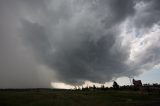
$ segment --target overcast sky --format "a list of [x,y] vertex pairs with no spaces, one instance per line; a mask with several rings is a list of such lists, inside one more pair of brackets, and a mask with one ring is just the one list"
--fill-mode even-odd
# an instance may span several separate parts
[[[0,0],[0,88],[30,88],[58,86],[63,87],[71,85],[81,85],[86,84],[86,81],[96,83],[103,84],[119,78],[126,77],[142,79],[147,82],[155,80],[160,82],[156,75],[160,75],[159,68],[160,70],[160,0]],[[119,83],[123,83],[124,80],[120,80]]]

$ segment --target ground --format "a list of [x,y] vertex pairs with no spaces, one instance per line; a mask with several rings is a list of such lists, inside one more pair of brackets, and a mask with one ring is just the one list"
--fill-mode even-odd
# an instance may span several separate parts
[[100,91],[80,91],[60,90],[32,90],[24,91],[14,90],[9,91],[11,90],[7,91],[0,91],[0,106],[160,106],[160,94],[141,94],[140,92],[136,91],[118,91],[114,90]]

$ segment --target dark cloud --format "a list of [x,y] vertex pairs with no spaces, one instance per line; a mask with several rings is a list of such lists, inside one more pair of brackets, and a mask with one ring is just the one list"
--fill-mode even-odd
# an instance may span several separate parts
[[139,9],[137,9],[137,14],[135,16],[134,23],[137,29],[146,29],[145,31],[149,29],[154,25],[156,24],[160,24],[160,18],[159,20],[160,14],[160,1],[158,0],[142,0],[142,1],[137,3]]
[[[107,9],[109,10],[105,12],[104,10],[103,14],[107,14],[107,16],[105,20],[102,21],[108,25],[109,22],[112,26],[113,25],[123,21],[125,19],[129,16],[133,16],[134,12],[135,12],[134,8],[135,2],[133,0],[127,1],[129,0],[118,1],[120,0],[99,0],[100,3],[99,7],[102,8],[102,7]],[[108,8],[105,7],[108,6]],[[108,16],[109,14],[109,18]],[[109,20],[106,20],[107,19]]]
[[[47,33],[48,29],[51,29],[46,26],[41,25],[37,23],[33,23],[25,21],[23,21],[23,29],[27,40],[32,46],[36,51],[36,52],[45,63],[47,65],[56,71],[59,81],[71,84],[78,83],[83,83],[83,81],[88,80],[95,82],[99,82],[103,83],[110,80],[115,76],[117,76],[127,69],[126,62],[129,56],[128,49],[126,49],[130,47],[123,47],[117,44],[121,42],[122,38],[118,35],[119,31],[117,25],[121,22],[126,18],[134,13],[134,6],[132,2],[118,3],[120,2],[116,0],[114,1],[109,1],[105,3],[101,1],[97,1],[95,5],[88,6],[90,10],[85,10],[84,13],[78,13],[75,11],[66,11],[62,19],[62,23],[57,24],[58,28],[55,30],[53,25],[53,33]],[[103,9],[109,9],[111,15],[107,16],[106,14]],[[52,14],[53,23],[56,25],[53,20],[59,21],[55,18],[59,17],[56,15],[54,20],[54,11]],[[70,19],[63,18],[68,15],[66,13],[70,14]],[[66,10],[71,10],[69,6],[66,6]],[[95,13],[87,16],[87,12]],[[94,12],[91,8],[95,9],[100,12]],[[118,48],[127,48],[122,51]],[[109,23],[110,28],[105,26]],[[81,14],[81,17],[78,17],[79,14]],[[102,4],[105,7],[101,7]],[[76,18],[73,21],[72,18]],[[97,23],[100,26],[96,26]],[[125,9],[129,6],[127,10]],[[73,12],[72,14],[68,12]],[[61,19],[61,14],[59,18]],[[101,17],[98,15],[101,14]],[[75,4],[78,5],[80,4]]]
[[[124,0],[123,1],[117,0],[77,0],[73,1],[69,0],[68,1],[64,0],[14,0],[12,1],[13,2],[6,0],[0,1],[1,5],[0,7],[1,21],[0,19],[1,24],[0,49],[3,51],[1,57],[5,57],[0,62],[6,61],[3,66],[8,65],[8,67],[15,67],[11,69],[3,68],[0,68],[2,70],[8,70],[8,72],[1,71],[1,75],[5,74],[9,76],[10,71],[13,69],[18,71],[13,72],[15,76],[23,70],[20,76],[24,74],[28,73],[29,78],[24,78],[29,83],[31,79],[40,84],[38,86],[48,84],[51,80],[58,81],[70,84],[82,84],[86,80],[94,82],[103,83],[112,79],[124,76],[132,76],[139,75],[142,70],[147,70],[152,68],[159,63],[158,48],[153,42],[149,40],[154,45],[148,46],[144,45],[145,49],[140,52],[132,53],[132,50],[140,43],[148,41],[148,38],[141,38],[135,43],[130,43],[135,39],[126,40],[130,35],[124,36],[122,31],[126,30],[122,25],[128,20],[130,21],[128,26],[133,26],[126,29],[128,30],[137,29],[152,28],[152,26],[158,23],[159,11],[159,0],[148,1]],[[47,73],[47,70],[52,70],[56,76],[56,78],[50,78],[43,82],[43,77],[38,80],[37,71],[40,66],[48,67],[43,70]],[[131,56],[138,56],[139,58],[130,59]],[[19,65],[13,63],[13,61],[18,60]],[[23,78],[19,76],[14,83]],[[26,50],[26,53],[22,52],[22,48]],[[149,55],[147,59],[142,55]],[[27,86],[35,85],[34,82]],[[155,54],[155,56],[150,56],[150,54]],[[152,57],[156,57],[158,59],[153,59]],[[17,42],[14,45],[13,42]],[[25,57],[27,53],[27,57]]]

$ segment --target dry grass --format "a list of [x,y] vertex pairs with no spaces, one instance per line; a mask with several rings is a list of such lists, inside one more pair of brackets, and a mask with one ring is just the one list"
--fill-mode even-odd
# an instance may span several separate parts
[[70,91],[66,90],[58,91],[46,91],[48,90],[36,91],[33,90],[29,91],[0,91],[0,106],[151,106],[149,105],[155,106],[159,106],[160,104],[160,95],[158,94],[150,94],[152,95],[145,94],[141,94],[137,92],[133,91]]

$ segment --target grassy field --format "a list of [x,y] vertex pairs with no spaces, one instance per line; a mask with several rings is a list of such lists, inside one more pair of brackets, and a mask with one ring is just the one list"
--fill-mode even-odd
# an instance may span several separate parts
[[58,91],[54,90],[52,91],[42,90],[38,91],[34,90],[29,90],[31,91],[0,91],[0,106],[160,106],[160,95],[158,94],[149,94],[151,95],[145,94],[140,94],[139,92],[131,91],[70,91],[66,90]]

